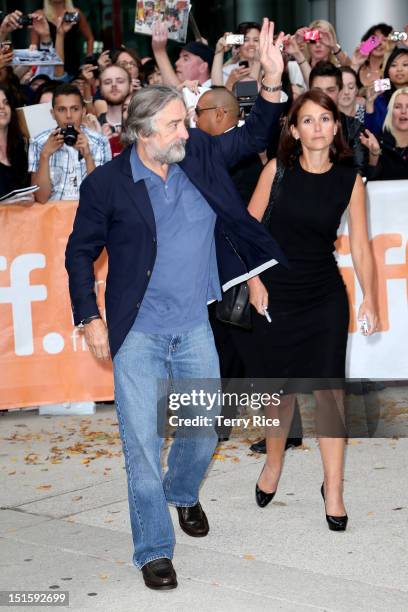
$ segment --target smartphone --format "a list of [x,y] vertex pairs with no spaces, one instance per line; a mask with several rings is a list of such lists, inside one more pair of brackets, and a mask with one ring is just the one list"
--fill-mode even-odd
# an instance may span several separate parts
[[13,49],[13,45],[11,41],[7,40],[0,43],[0,45],[1,51],[4,53],[10,53]]
[[246,60],[242,60],[238,62],[238,63],[240,67],[249,68],[249,62]]
[[68,12],[68,11],[64,13],[63,20],[64,22],[73,23],[77,23],[80,21],[80,17],[78,12]]
[[240,45],[244,44],[244,35],[238,34],[231,34],[226,36],[226,44],[229,45]]
[[311,29],[313,30],[305,31],[304,34],[304,40],[309,42],[312,41],[316,41],[320,39],[320,34],[318,29]]
[[391,89],[391,83],[389,78],[384,78],[386,79],[378,79],[374,81],[374,91],[377,92],[383,92]]
[[360,325],[360,330],[363,335],[367,335],[369,331],[367,319],[364,317],[365,318],[361,319],[358,321]]
[[367,56],[377,47],[381,44],[381,40],[377,37],[373,35],[368,39],[360,44],[360,53],[363,55]]

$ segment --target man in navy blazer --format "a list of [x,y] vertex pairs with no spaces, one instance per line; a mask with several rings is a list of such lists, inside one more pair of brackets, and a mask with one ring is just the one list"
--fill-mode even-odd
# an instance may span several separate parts
[[[283,62],[281,52],[282,34],[273,42],[273,24],[264,19],[261,35],[261,62],[264,73],[261,92],[244,126],[214,138],[198,129],[186,130],[186,110],[181,94],[175,89],[162,86],[138,90],[130,103],[124,134],[130,147],[111,162],[95,170],[81,185],[79,206],[66,252],[66,264],[75,324],[83,326],[88,346],[97,359],[113,359],[116,407],[126,466],[130,515],[134,547],[133,563],[141,569],[147,586],[158,590],[177,587],[177,578],[172,564],[175,536],[168,505],[176,505],[180,527],[191,537],[204,537],[209,531],[207,518],[198,500],[199,488],[212,457],[218,437],[212,427],[194,436],[176,435],[169,454],[167,471],[163,479],[160,458],[161,440],[157,428],[157,380],[172,379],[175,389],[179,379],[219,379],[219,365],[207,312],[207,302],[221,298],[222,291],[285,259],[279,248],[264,227],[249,215],[228,174],[228,169],[246,156],[264,150],[278,125],[283,106],[279,103]],[[105,295],[107,326],[100,316],[96,302],[93,265],[104,247],[108,252],[109,266]],[[220,407],[213,407],[212,418]]]

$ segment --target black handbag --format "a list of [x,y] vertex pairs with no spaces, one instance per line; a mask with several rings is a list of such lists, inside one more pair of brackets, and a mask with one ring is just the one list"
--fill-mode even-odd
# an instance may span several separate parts
[[216,317],[219,321],[250,330],[252,328],[248,286],[246,282],[243,282],[232,287],[224,293],[222,301],[218,302],[216,306]]
[[[251,306],[249,300],[249,289],[246,281],[245,281],[234,286],[225,292],[222,301],[218,302],[216,306],[216,318],[222,322],[249,330],[252,329],[251,314]],[[271,190],[270,199],[262,220],[263,224],[267,225],[269,221],[273,205],[284,174],[284,166],[277,161],[277,166],[275,175]]]

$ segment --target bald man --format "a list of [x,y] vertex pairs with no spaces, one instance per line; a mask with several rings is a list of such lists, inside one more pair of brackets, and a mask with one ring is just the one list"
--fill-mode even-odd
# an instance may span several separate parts
[[238,101],[232,93],[224,87],[217,87],[206,92],[200,97],[196,106],[196,125],[197,127],[213,136],[219,135],[237,126],[240,116],[240,110]]

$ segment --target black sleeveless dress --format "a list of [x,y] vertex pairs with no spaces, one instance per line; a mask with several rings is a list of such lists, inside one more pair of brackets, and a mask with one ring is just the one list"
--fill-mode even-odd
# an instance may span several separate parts
[[298,160],[292,169],[286,169],[268,223],[268,228],[281,247],[289,261],[290,270],[278,264],[259,275],[269,294],[268,309],[272,319],[272,324],[252,308],[253,331],[245,333],[238,333],[237,344],[245,362],[247,378],[345,378],[345,361],[349,319],[348,299],[343,281],[333,254],[334,246],[341,217],[348,205],[356,178],[356,170],[335,163],[328,172],[317,174],[304,171]]

